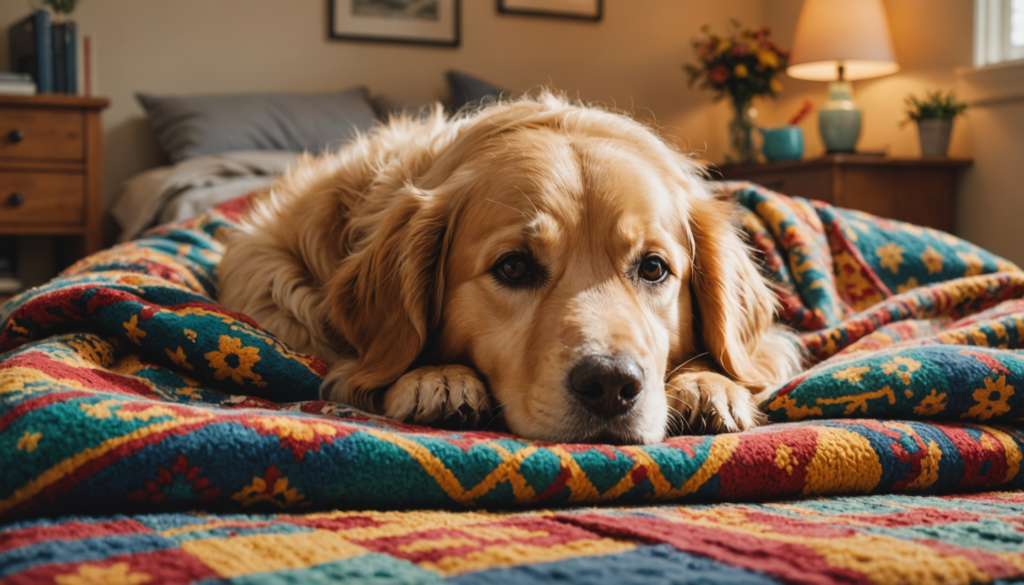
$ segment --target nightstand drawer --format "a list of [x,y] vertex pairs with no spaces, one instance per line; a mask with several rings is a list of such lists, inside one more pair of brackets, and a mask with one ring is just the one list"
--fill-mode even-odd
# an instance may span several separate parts
[[84,157],[84,115],[78,111],[64,111],[49,109],[23,108],[2,108],[0,112],[0,160],[26,160],[81,161]]
[[51,224],[81,224],[84,220],[85,194],[85,178],[83,174],[65,173],[0,172],[0,225]]

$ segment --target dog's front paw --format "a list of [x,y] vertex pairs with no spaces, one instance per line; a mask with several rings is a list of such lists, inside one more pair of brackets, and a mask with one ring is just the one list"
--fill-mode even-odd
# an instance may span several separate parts
[[455,365],[421,367],[406,373],[387,390],[383,398],[384,415],[390,418],[422,424],[437,423],[443,421],[473,427],[478,425],[482,417],[490,415],[491,405],[486,387],[473,370],[467,367]]
[[705,371],[679,374],[673,377],[665,384],[668,399],[671,435],[687,434],[735,432],[752,428],[762,423],[765,417],[758,408],[751,392],[722,375]]

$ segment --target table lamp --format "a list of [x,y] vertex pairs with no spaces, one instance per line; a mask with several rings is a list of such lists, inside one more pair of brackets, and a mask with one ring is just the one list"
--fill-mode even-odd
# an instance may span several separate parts
[[788,76],[799,79],[829,81],[829,100],[819,112],[819,128],[828,153],[853,152],[861,131],[861,113],[852,99],[852,80],[871,78],[891,74],[899,70],[899,66],[895,61],[890,32],[882,0],[804,0],[798,20],[787,69]]

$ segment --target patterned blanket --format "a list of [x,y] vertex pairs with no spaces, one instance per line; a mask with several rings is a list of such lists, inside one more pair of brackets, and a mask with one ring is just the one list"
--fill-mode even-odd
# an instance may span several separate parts
[[[66,514],[91,516],[0,527],[0,578],[63,578],[65,583],[165,580],[180,563],[179,581],[256,574],[306,581],[305,566],[333,575],[377,575],[403,581],[558,559],[558,564],[488,570],[491,581],[571,572],[575,556],[606,555],[608,575],[650,565],[652,575],[674,563],[729,571],[740,582],[767,575],[788,581],[898,581],[902,563],[942,557],[957,581],[988,580],[1024,571],[1024,497],[1014,492],[956,499],[923,496],[837,499],[772,506],[661,507],[517,513],[312,513],[317,509],[368,510],[649,502],[653,500],[750,502],[812,495],[930,493],[1020,489],[1024,431],[1012,424],[1023,417],[1024,272],[1001,259],[950,235],[732,183],[722,190],[741,204],[741,220],[782,300],[782,317],[800,332],[814,366],[781,388],[761,405],[776,424],[737,434],[680,437],[645,447],[536,443],[493,432],[454,432],[414,427],[316,399],[324,362],[288,349],[245,317],[215,304],[215,269],[226,235],[247,203],[244,198],[83,260],[51,283],[11,300],[0,312],[0,522]],[[795,553],[792,567],[775,569],[774,555]],[[849,546],[841,552],[823,543],[841,534]],[[173,514],[186,508],[245,516]],[[285,510],[306,515],[252,516]],[[872,556],[886,557],[886,567],[874,568]],[[138,514],[104,519],[96,514]]]
[[157,583],[303,584],[310,583],[543,585],[553,583],[648,585],[890,583],[936,584],[981,583],[1018,577],[1024,569],[1021,523],[1024,518],[1024,493],[993,492],[974,496],[890,496],[838,497],[771,504],[734,504],[565,509],[523,512],[433,511],[335,511],[320,513],[263,515],[168,513],[93,518],[68,517],[57,522],[36,520],[0,528],[0,581],[7,583],[56,583],[60,585],[109,585]]

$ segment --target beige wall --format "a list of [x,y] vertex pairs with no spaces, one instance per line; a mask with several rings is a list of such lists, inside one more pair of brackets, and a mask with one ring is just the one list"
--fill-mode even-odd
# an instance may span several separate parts
[[[463,0],[462,46],[449,48],[326,40],[326,3],[322,0],[83,0],[73,16],[82,30],[97,35],[100,92],[113,102],[104,115],[106,163],[105,189],[108,203],[126,178],[159,162],[156,146],[133,95],[137,91],[167,94],[262,91],[326,92],[365,83],[372,91],[441,98],[445,93],[443,71],[452,68],[475,74],[505,88],[525,89],[546,83],[586,98],[635,110],[639,117],[655,117],[667,133],[718,159],[724,146],[727,109],[712,105],[707,94],[688,91],[680,65],[692,55],[688,43],[705,22],[723,28],[732,15],[754,23],[760,19],[761,0],[606,0],[604,19],[599,23],[497,14],[494,0]],[[10,23],[28,13],[26,1],[1,0],[0,23]],[[0,63],[7,63],[7,38],[0,38]]]
[[[106,149],[105,191],[108,203],[126,178],[159,162],[156,144],[132,95],[137,91],[170,94],[259,91],[327,92],[365,83],[374,92],[440,97],[445,93],[443,71],[452,68],[475,74],[506,88],[523,89],[545,84],[632,111],[640,118],[655,118],[667,135],[684,147],[699,150],[710,160],[721,161],[726,144],[727,103],[712,104],[709,92],[687,90],[681,64],[694,59],[689,43],[705,22],[722,31],[733,16],[750,25],[771,24],[781,46],[789,46],[802,0],[605,0],[605,17],[598,23],[497,14],[493,0],[463,0],[462,46],[452,48],[327,41],[324,0],[84,0],[74,15],[82,30],[97,35],[100,91],[113,101],[104,118]],[[886,150],[893,156],[916,156],[919,152],[915,126],[900,127],[906,93],[955,86],[954,68],[972,65],[973,0],[885,0],[901,71],[889,77],[855,82],[856,97],[866,114],[861,149]],[[1024,129],[1024,105],[1002,105],[972,110],[955,125],[951,155],[976,157],[976,166],[964,176],[958,216],[958,234],[1024,265],[1024,239],[1012,223],[1022,213],[1016,169],[1024,155],[1024,142],[1009,130]],[[758,104],[762,125],[782,123],[808,98],[818,107],[825,101],[825,84],[784,79],[785,90],[778,101]],[[0,23],[11,23],[28,12],[27,1],[1,0]],[[809,157],[823,152],[814,115],[804,125]],[[0,63],[7,63],[6,25],[0,32]]]

